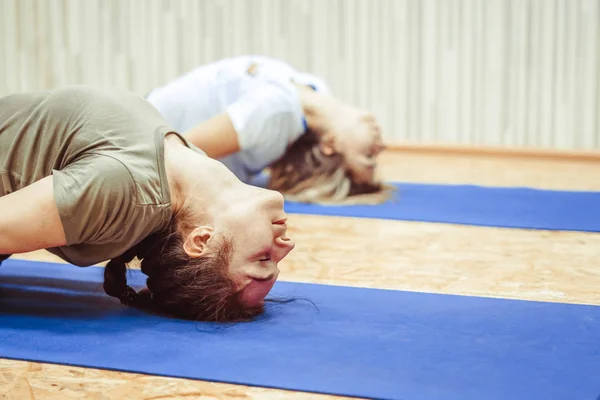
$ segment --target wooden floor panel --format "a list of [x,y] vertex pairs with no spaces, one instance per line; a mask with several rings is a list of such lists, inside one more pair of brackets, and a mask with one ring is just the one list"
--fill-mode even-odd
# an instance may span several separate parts
[[382,177],[389,180],[425,183],[452,184],[472,184],[488,186],[521,186],[559,190],[585,190],[600,191],[600,162],[585,160],[568,160],[541,158],[468,156],[453,154],[442,156],[438,154],[422,154],[395,152],[388,152],[381,155],[380,168]]
[[440,293],[575,303],[600,304],[600,235],[576,232],[536,231],[368,219],[295,215],[290,220],[290,235],[295,238],[299,250],[282,262],[280,279],[284,280]]
[[30,399],[59,400],[81,399],[114,400],[142,399],[149,400],[184,399],[259,399],[272,400],[285,399],[296,400],[308,398],[322,400],[341,398],[337,397],[278,390],[202,381],[168,378],[94,369],[0,359],[0,399],[26,400]]

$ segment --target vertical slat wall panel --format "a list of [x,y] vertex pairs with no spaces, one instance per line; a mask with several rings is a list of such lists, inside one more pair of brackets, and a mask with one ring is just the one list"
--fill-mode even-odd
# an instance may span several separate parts
[[550,147],[568,149],[600,149],[600,0],[0,0],[0,95],[81,83],[123,87],[142,94],[197,66],[224,57],[254,53],[283,58],[299,69],[309,70],[325,78],[339,97],[356,105],[369,108],[379,117],[389,142],[403,142]]

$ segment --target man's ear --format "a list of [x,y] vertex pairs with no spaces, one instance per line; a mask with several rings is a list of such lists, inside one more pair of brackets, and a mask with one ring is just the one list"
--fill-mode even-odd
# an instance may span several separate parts
[[210,226],[201,226],[196,228],[190,232],[185,240],[183,247],[185,251],[189,257],[196,258],[205,255],[208,250],[208,243],[214,234],[214,229]]

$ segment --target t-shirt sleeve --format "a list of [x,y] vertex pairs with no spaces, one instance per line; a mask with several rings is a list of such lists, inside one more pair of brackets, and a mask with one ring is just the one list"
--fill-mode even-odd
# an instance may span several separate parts
[[65,233],[68,245],[81,244],[104,244],[123,240],[134,220],[137,201],[135,183],[128,169],[117,160],[107,156],[91,156],[78,161],[61,170],[53,170],[54,184],[54,196]]
[[298,93],[292,85],[278,85],[270,83],[266,83],[249,92],[228,107],[227,112],[237,133],[241,151],[252,157],[254,163],[262,162],[266,165],[278,159],[285,151],[288,146],[304,133],[304,117]]

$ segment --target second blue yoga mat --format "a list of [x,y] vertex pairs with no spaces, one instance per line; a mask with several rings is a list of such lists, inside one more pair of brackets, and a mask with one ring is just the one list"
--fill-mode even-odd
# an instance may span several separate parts
[[417,221],[512,228],[600,232],[600,192],[582,192],[541,190],[526,188],[503,188],[461,185],[439,185],[404,183],[394,183],[398,190],[393,199],[382,205],[327,206],[290,202],[286,203],[286,211],[291,213]]
[[[329,286],[281,282],[276,285],[274,294],[308,298],[318,306],[318,310],[304,301],[269,308],[265,316],[254,322],[231,325],[196,323],[152,316],[122,306],[101,292],[102,269],[95,267],[81,269],[68,265],[9,260],[0,265],[0,357],[277,388],[372,398],[414,400],[496,400],[596,399],[600,392],[600,307]],[[135,270],[129,281],[143,284],[143,276]]]

